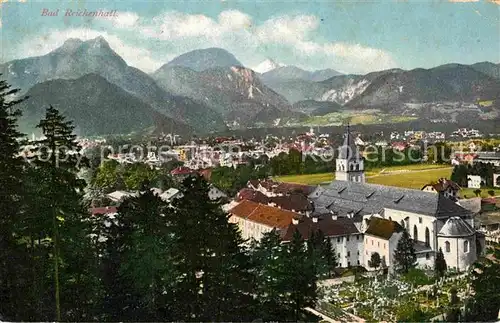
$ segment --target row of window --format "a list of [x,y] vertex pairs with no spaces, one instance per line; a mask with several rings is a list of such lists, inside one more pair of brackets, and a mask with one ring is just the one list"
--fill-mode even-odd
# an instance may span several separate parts
[[[340,243],[343,238],[344,237],[338,237],[337,239],[337,243]],[[348,236],[346,236],[346,242],[349,242],[350,241],[350,237]],[[356,240],[359,241],[360,237],[359,235],[356,235]]]
[[[374,239],[371,239],[371,244],[373,247],[374,243]],[[365,244],[368,245],[368,239],[365,239]],[[380,247],[380,241],[377,241],[377,246]],[[386,244],[384,241],[383,248],[386,249]]]
[[[359,171],[360,169],[360,165],[358,164],[355,165],[355,167],[352,163],[349,168],[350,171],[355,171],[353,170]],[[341,164],[339,168],[341,168],[338,170],[345,171],[346,169],[344,164]]]
[[[468,253],[469,251],[469,240],[468,242],[467,240],[463,242],[463,251],[464,253]],[[451,250],[450,243],[449,241],[445,241],[445,252],[449,253]]]

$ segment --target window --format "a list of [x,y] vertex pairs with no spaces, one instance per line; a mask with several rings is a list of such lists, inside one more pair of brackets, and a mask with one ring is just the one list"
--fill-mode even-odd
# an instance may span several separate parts
[[374,245],[374,242],[372,238],[371,243],[372,241],[372,245]]
[[386,243],[384,243],[384,249],[386,249]]
[[353,171],[354,169],[353,164],[350,164],[350,170]]
[[338,253],[338,258],[340,258],[340,253]]
[[349,261],[347,266],[350,267],[351,267],[351,265],[350,261]]
[[356,240],[359,241],[359,235],[356,235]]
[[419,223],[422,224],[422,217],[419,217]]
[[340,243],[340,238],[337,238],[337,242]]
[[429,259],[430,258],[429,253],[426,253],[426,259]]
[[346,239],[347,242],[349,242],[349,236],[347,236]]
[[368,251],[365,251],[365,254],[368,255]]
[[357,261],[357,265],[359,266],[360,265],[360,261],[358,259]]
[[359,171],[360,169],[360,168],[359,164],[356,164],[356,170]]
[[418,241],[418,230],[415,224],[414,226],[413,235],[413,239],[416,241]]
[[469,252],[469,243],[468,241],[464,241],[464,252],[467,253]]
[[350,257],[350,251],[347,252],[347,257]]
[[357,256],[361,255],[360,254],[359,249],[357,252]]
[[446,241],[445,244],[445,250],[446,252],[450,252],[450,242]]
[[378,242],[378,247],[380,247],[380,242]]
[[430,246],[430,235],[429,230],[426,226],[425,235],[425,244],[426,246]]

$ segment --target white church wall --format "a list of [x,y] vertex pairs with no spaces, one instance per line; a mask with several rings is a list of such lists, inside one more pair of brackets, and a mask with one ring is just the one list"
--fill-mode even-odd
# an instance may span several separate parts
[[[475,239],[475,235],[468,237],[464,238],[448,237],[438,237],[438,245],[442,248],[445,260],[448,268],[453,268],[459,271],[463,271],[467,270],[469,266],[475,262],[477,258],[476,252]],[[464,248],[465,241],[467,241],[468,245],[467,251]],[[449,250],[447,247],[447,243],[449,243]]]
[[[397,210],[385,208],[384,213],[384,218],[392,220],[397,222],[401,225],[404,221],[404,227],[408,232],[412,239],[415,239],[414,233],[414,229],[416,226],[417,230],[418,241],[425,242],[426,230],[427,228],[429,231],[429,243],[430,247],[434,250],[434,245],[435,245],[437,233],[440,232],[434,227],[435,217],[415,213]],[[404,219],[409,218],[406,220]]]

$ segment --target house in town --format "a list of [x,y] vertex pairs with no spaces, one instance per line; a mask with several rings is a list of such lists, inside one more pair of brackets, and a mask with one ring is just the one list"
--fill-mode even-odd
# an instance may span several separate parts
[[342,267],[360,266],[364,263],[362,251],[363,236],[354,223],[353,219],[345,218],[338,218],[335,216],[325,216],[321,217],[317,216],[303,217],[294,219],[283,232],[282,237],[282,241],[291,241],[296,229],[300,232],[304,240],[308,240],[312,232],[317,232],[320,230],[324,236],[330,239],[332,247],[337,259],[337,266]]
[[375,270],[379,269],[370,267],[369,262],[371,260],[372,254],[377,253],[379,254],[381,261],[380,267],[385,268],[388,264],[392,264],[393,262],[394,251],[396,250],[397,244],[401,236],[404,229],[400,224],[394,221],[377,217],[371,217],[368,221],[368,226],[364,234],[363,249],[364,247],[364,259],[363,266],[369,270]]
[[244,239],[251,239],[260,240],[265,233],[275,229],[279,232],[285,229],[291,224],[293,219],[299,217],[299,214],[247,200],[244,200],[229,210],[230,217],[229,222],[237,224]]
[[484,180],[481,176],[477,175],[467,175],[467,182],[468,188],[481,188],[484,182]]
[[437,183],[433,183],[427,184],[423,187],[422,186],[422,191],[431,192],[441,194],[445,195],[444,196],[453,200],[458,200],[458,194],[461,188],[456,182],[449,180],[445,178],[440,178]]

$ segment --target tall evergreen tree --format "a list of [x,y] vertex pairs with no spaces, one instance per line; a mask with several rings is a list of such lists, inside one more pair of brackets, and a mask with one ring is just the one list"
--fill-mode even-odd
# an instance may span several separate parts
[[495,321],[498,317],[500,309],[500,246],[496,245],[487,250],[487,255],[481,259],[472,267],[471,274],[471,285],[474,292],[472,299],[468,301],[466,308],[466,314],[465,321],[472,321],[480,322],[489,321]]
[[51,258],[53,263],[53,286],[55,315],[55,320],[60,321],[64,313],[65,319],[80,320],[88,319],[87,314],[94,295],[95,277],[90,271],[94,264],[94,255],[91,254],[90,228],[86,220],[87,214],[82,204],[83,190],[85,186],[85,181],[78,178],[76,173],[87,163],[80,153],[81,147],[77,144],[73,129],[72,122],[68,121],[53,107],[48,107],[45,118],[40,121],[37,127],[41,129],[45,138],[35,143],[35,157],[32,163],[44,180],[39,185],[39,194],[36,198],[39,203],[43,203],[38,221],[51,224],[45,228],[52,248]]
[[406,274],[410,269],[415,267],[416,263],[416,257],[415,250],[413,245],[413,241],[406,230],[404,230],[398,242],[396,249],[394,253],[394,265],[397,272],[401,274]]
[[175,247],[174,258],[175,268],[180,274],[175,290],[175,305],[174,312],[178,320],[196,320],[211,321],[246,320],[247,305],[251,298],[249,288],[251,283],[246,252],[242,247],[243,241],[235,224],[229,223],[229,216],[222,210],[220,201],[213,201],[208,198],[209,185],[201,176],[191,176],[183,181],[181,189],[182,197],[173,201],[171,211],[167,216],[172,223],[173,235],[175,239]]
[[310,306],[314,306],[317,299],[317,273],[314,264],[307,251],[306,246],[302,237],[297,229],[293,236],[292,241],[286,244],[285,273],[287,290],[287,294],[290,298],[289,307],[295,321],[299,320],[301,316],[303,308]]
[[102,266],[105,289],[107,297],[103,307],[109,314],[106,319],[114,321],[128,320],[135,321],[169,321],[173,319],[169,314],[169,299],[177,277],[174,271],[172,259],[173,241],[168,220],[165,214],[167,204],[152,192],[148,186],[143,186],[139,197],[132,197],[124,201],[120,206],[115,220],[107,219],[103,235],[105,247]]
[[447,265],[445,259],[444,260],[444,255],[442,251],[442,248],[439,248],[439,250],[435,258],[435,264],[434,268],[436,276],[437,277],[439,278],[443,276],[447,269]]
[[290,315],[286,312],[288,298],[286,292],[287,288],[286,283],[286,278],[285,247],[281,242],[279,234],[274,230],[264,234],[261,240],[253,245],[252,250],[252,259],[255,270],[255,292],[258,303],[258,314],[257,318],[267,321],[280,321]]
[[28,273],[24,272],[27,267],[25,262],[30,259],[23,245],[20,241],[22,228],[19,222],[22,208],[23,190],[22,181],[25,162],[20,154],[22,134],[17,130],[17,121],[21,113],[15,106],[23,100],[14,100],[10,97],[19,93],[19,89],[13,89],[3,79],[0,84],[0,216],[0,314],[11,320],[24,320],[23,313],[19,309],[29,305],[24,302],[25,292],[29,287],[24,285],[25,278]]

